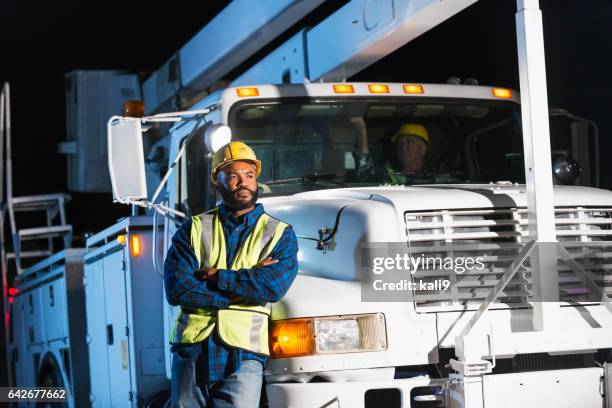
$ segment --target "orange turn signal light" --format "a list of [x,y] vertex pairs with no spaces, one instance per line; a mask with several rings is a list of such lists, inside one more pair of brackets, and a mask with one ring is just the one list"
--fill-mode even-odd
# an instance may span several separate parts
[[[130,251],[132,256],[140,256],[142,249],[142,244],[140,236],[135,234],[131,234],[129,243],[130,247]],[[123,235],[118,235],[116,239],[118,243],[122,245],[126,245],[127,241],[126,234],[121,234]]]
[[250,88],[237,88],[236,91],[238,96],[241,97],[254,97],[259,96],[259,93],[258,88],[252,87],[248,87]]
[[123,109],[123,117],[129,117],[140,118],[144,116],[144,102],[141,100],[128,100],[124,102]]
[[272,321],[271,326],[270,347],[271,357],[276,358],[281,358],[303,356],[313,354],[315,346],[314,339],[313,323],[311,319],[294,319],[296,320]]
[[424,93],[424,89],[422,85],[416,84],[407,84],[402,86],[405,93],[410,94],[422,94]]
[[140,256],[142,247],[141,242],[140,236],[135,234],[130,236],[130,247],[131,255],[134,256]]
[[378,93],[376,94],[385,93],[389,93],[389,89],[388,85],[382,84],[369,84],[368,87],[370,93]]
[[336,84],[332,86],[335,93],[339,93],[343,94],[350,93],[355,93],[353,85],[347,84]]
[[495,97],[509,99],[507,98],[512,98],[512,92],[510,89],[502,88],[494,88],[493,87],[492,92]]

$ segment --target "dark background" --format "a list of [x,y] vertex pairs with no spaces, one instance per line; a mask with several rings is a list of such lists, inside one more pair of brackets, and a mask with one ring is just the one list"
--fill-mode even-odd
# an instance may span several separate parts
[[[3,43],[0,67],[0,80],[11,82],[13,118],[13,163],[15,195],[23,195],[66,191],[66,158],[57,153],[57,143],[65,139],[65,73],[74,69],[124,69],[144,75],[156,69],[197,32],[229,2],[225,1],[201,1],[197,6],[167,2],[47,2],[36,4],[4,0],[0,9],[0,37]],[[443,83],[451,76],[476,78],[482,85],[497,85],[519,89],[515,31],[516,2],[512,0],[481,0],[474,5],[355,76],[351,80]],[[548,81],[549,104],[595,120],[600,126],[601,139],[602,187],[612,187],[611,164],[605,157],[611,146],[612,120],[607,102],[612,83],[609,67],[612,55],[612,4],[604,0],[540,0],[543,13]],[[73,194],[73,200],[68,206],[68,217],[77,234],[98,231],[129,212],[129,207],[113,204],[110,194]],[[268,46],[229,75],[235,75],[279,45],[293,32],[304,26],[312,25],[347,2],[335,0],[320,7],[284,36]]]

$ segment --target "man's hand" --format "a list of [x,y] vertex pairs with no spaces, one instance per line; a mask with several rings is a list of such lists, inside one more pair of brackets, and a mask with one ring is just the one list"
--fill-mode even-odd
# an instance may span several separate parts
[[254,268],[256,268],[268,266],[280,262],[277,260],[275,260],[270,257],[267,258],[259,262],[258,264],[254,265]]
[[214,281],[217,277],[218,268],[205,268],[199,270],[195,272],[195,276],[198,280],[203,281],[209,279],[207,280],[212,280]]

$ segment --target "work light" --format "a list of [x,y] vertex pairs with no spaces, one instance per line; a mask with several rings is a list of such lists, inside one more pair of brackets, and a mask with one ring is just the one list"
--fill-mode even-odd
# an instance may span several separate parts
[[206,129],[205,134],[205,143],[208,150],[213,153],[217,152],[221,147],[225,145],[231,141],[231,130],[229,126],[221,124],[214,124]]
[[363,352],[383,351],[387,349],[385,317],[382,313],[340,316],[332,316],[298,319],[278,320],[271,323],[270,347],[272,358],[282,358],[315,355]]

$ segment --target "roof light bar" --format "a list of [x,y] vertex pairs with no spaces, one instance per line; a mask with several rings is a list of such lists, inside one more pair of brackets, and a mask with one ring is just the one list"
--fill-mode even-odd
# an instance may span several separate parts
[[347,84],[336,84],[332,86],[335,93],[345,94],[350,93],[354,93],[355,91],[353,85]]
[[424,94],[424,89],[422,85],[418,84],[405,84],[407,85],[403,85],[403,87],[404,93],[411,94]]
[[493,88],[492,91],[493,95],[498,98],[504,98],[509,99],[507,98],[512,98],[512,92],[510,89],[502,88]]
[[382,84],[369,84],[368,87],[370,93],[374,93],[379,94],[383,93],[385,94],[390,92],[389,87],[388,85]]
[[259,96],[259,93],[258,88],[252,87],[248,87],[250,88],[237,88],[236,90],[238,98],[239,97],[254,97]]

